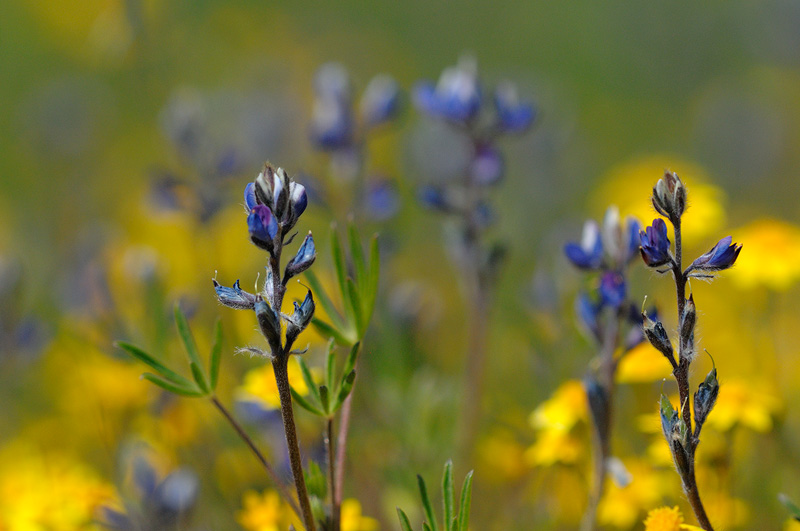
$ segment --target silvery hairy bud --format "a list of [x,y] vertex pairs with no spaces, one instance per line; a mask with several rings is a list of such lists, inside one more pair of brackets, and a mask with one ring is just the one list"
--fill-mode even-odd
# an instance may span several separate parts
[[268,302],[263,299],[260,295],[257,295],[254,307],[262,334],[265,336],[274,352],[281,352],[281,326],[278,316],[271,307]]
[[696,321],[696,307],[693,300],[693,295],[689,295],[691,296],[686,300],[680,324],[680,340],[683,347],[680,354],[684,357],[693,358],[694,354],[694,332]]
[[702,427],[708,415],[714,406],[719,392],[719,385],[716,368],[713,368],[708,374],[702,383],[699,385],[694,397],[695,422],[698,430]]
[[674,222],[678,220],[684,212],[686,207],[686,190],[678,175],[670,171],[665,171],[664,177],[657,182],[653,189],[652,203],[655,209],[661,214],[667,217]]
[[294,313],[287,320],[286,336],[287,340],[287,349],[291,346],[297,337],[310,323],[315,310],[315,303],[310,289],[301,305],[294,301]]
[[284,282],[293,276],[301,273],[310,267],[314,262],[316,257],[315,246],[312,234],[309,232],[294,257],[288,261],[285,269],[284,278]]
[[687,449],[689,448],[689,431],[678,410],[675,410],[668,398],[662,394],[660,404],[660,414],[664,436],[668,443],[677,469],[683,478],[690,470],[690,464],[691,460]]
[[646,310],[642,312],[643,324],[643,332],[652,345],[675,365],[674,352],[671,342],[663,325],[660,321],[654,321],[648,317]]

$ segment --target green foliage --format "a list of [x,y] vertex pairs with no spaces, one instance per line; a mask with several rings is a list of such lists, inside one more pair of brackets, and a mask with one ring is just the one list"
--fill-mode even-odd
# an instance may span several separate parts
[[325,310],[331,322],[326,322],[315,317],[311,322],[320,333],[335,340],[338,345],[351,346],[363,339],[374,310],[377,295],[380,263],[377,240],[377,235],[370,239],[369,255],[365,257],[359,234],[354,224],[348,225],[347,236],[350,259],[353,265],[352,276],[348,272],[347,262],[342,242],[334,226],[331,231],[331,250],[336,276],[336,283],[342,304],[342,311],[338,309],[324,289],[320,281],[310,269],[304,273],[321,307]]
[[356,375],[355,366],[360,346],[358,342],[351,347],[350,352],[345,361],[341,372],[337,378],[334,353],[335,345],[334,337],[329,340],[326,359],[325,380],[323,384],[318,386],[314,381],[311,372],[301,356],[297,358],[305,384],[309,390],[309,397],[304,397],[292,387],[291,391],[293,398],[298,405],[315,415],[327,418],[332,418],[342,405],[352,390]]
[[144,373],[142,377],[165,390],[183,396],[194,397],[211,396],[215,390],[217,385],[221,358],[222,344],[222,328],[219,320],[215,323],[214,340],[210,354],[209,370],[210,378],[204,371],[195,341],[185,316],[176,303],[174,311],[176,326],[188,357],[190,370],[193,381],[170,369],[154,357],[135,345],[122,341],[115,342],[115,346],[125,351],[133,357],[154,369],[157,374],[149,373]]
[[790,511],[791,515],[796,521],[800,522],[800,508],[785,494],[781,493],[778,496],[780,502]]
[[[452,461],[448,461],[445,465],[443,474],[442,487],[444,526],[442,531],[467,531],[469,523],[473,470],[466,475],[462,488],[458,513],[454,514],[455,504],[455,498],[453,482]],[[422,525],[424,530],[439,531],[439,528],[425,482],[419,474],[417,480],[426,521]],[[410,521],[402,509],[396,508],[402,531],[412,531]]]

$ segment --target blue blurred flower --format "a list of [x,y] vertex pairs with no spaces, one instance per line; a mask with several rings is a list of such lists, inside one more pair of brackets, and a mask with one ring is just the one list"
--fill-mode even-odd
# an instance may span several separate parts
[[482,144],[477,147],[472,161],[470,165],[470,173],[473,180],[477,183],[483,185],[489,185],[498,183],[502,178],[504,170],[504,164],[503,159],[499,151],[489,144]]
[[370,182],[367,186],[365,197],[365,203],[367,214],[373,219],[381,221],[386,220],[392,217],[398,212],[400,205],[400,200],[398,192],[393,182],[387,179],[378,179]]
[[467,123],[475,117],[480,109],[482,97],[477,72],[477,65],[473,59],[464,57],[455,66],[445,69],[436,85],[429,81],[420,82],[414,87],[413,98],[415,105],[422,111],[434,118],[439,118],[458,123]]
[[658,267],[672,262],[672,258],[670,252],[670,242],[667,236],[667,229],[666,224],[663,219],[658,218],[653,221],[651,226],[646,227],[645,231],[640,231],[641,246],[640,251],[642,257],[646,265],[650,267]]
[[511,132],[523,132],[532,124],[536,116],[536,111],[531,103],[521,101],[516,85],[508,81],[501,81],[496,87],[494,93],[494,102],[498,120],[498,126],[502,131]]
[[599,314],[601,309],[601,305],[593,301],[587,294],[582,292],[577,296],[575,303],[575,307],[579,320],[592,334],[598,341],[600,337]]
[[360,105],[361,118],[366,127],[372,127],[393,119],[398,114],[400,99],[400,92],[398,84],[391,76],[385,74],[381,74],[376,76],[369,82],[362,95]]
[[619,308],[625,300],[626,296],[626,283],[624,278],[619,272],[609,271],[603,274],[600,280],[599,291],[603,304],[615,308]]
[[588,220],[584,225],[580,243],[569,242],[564,246],[564,251],[568,259],[578,268],[589,270],[595,270],[600,268],[603,263],[603,247],[598,224],[593,220]]
[[436,210],[444,211],[449,210],[450,206],[442,189],[430,185],[426,185],[419,188],[417,196],[420,202],[427,207]]

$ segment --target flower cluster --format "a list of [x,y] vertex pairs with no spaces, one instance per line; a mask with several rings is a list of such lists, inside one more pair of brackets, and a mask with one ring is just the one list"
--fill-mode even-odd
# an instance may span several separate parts
[[690,278],[711,278],[714,273],[732,267],[739,255],[742,245],[733,243],[730,236],[722,239],[710,250],[693,261],[686,269],[682,269],[682,246],[681,217],[686,210],[687,190],[677,174],[667,171],[653,189],[652,203],[658,213],[668,218],[674,229],[674,252],[668,239],[666,223],[658,217],[641,234],[641,255],[646,265],[663,273],[671,271],[675,281],[678,305],[678,353],[676,358],[673,345],[662,323],[643,312],[644,333],[653,346],[669,360],[678,386],[680,405],[676,410],[667,396],[662,395],[660,406],[662,430],[689,501],[703,529],[712,529],[699,495],[695,475],[695,452],[700,440],[701,430],[716,402],[720,389],[716,367],[709,372],[694,394],[694,424],[690,405],[689,367],[696,355],[695,334],[697,311],[693,296],[686,297],[686,287]]

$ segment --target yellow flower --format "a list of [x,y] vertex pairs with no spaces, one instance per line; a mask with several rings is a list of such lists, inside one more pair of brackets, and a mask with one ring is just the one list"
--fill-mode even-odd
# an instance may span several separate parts
[[766,393],[760,390],[758,385],[750,380],[739,380],[733,379],[722,382],[718,399],[705,424],[721,432],[727,432],[737,425],[741,425],[758,432],[769,432],[773,426],[773,420],[782,408],[781,400],[774,395]]
[[527,463],[537,466],[550,466],[557,463],[573,464],[577,462],[586,454],[585,441],[574,432],[575,428],[586,424],[588,417],[588,408],[586,394],[580,381],[570,380],[560,386],[554,393],[552,397],[538,406],[530,415],[529,422],[537,432],[537,441],[523,454]]
[[342,501],[341,510],[341,531],[376,531],[380,528],[377,520],[362,515],[362,508],[360,502],[355,499],[346,499]]
[[632,479],[626,486],[619,486],[609,479],[606,492],[598,508],[598,520],[601,524],[616,527],[622,529],[628,529],[635,524],[646,509],[660,503],[663,497],[672,493],[668,492],[675,483],[671,479],[675,472],[656,470],[649,464],[640,460],[626,460],[625,465]]
[[738,258],[735,266],[730,272],[731,277],[741,288],[752,288],[762,286],[778,291],[786,290],[800,278],[800,227],[775,219],[764,218],[732,231],[735,241],[744,244],[744,251]]
[[800,531],[800,521],[798,521],[794,519],[789,519],[791,520],[787,520],[783,527],[783,531]]
[[670,376],[671,372],[671,367],[667,359],[648,342],[643,342],[628,352],[621,360],[618,367],[617,376],[618,383],[637,383],[657,381]]
[[516,439],[511,430],[495,429],[492,433],[481,441],[478,448],[478,454],[481,468],[494,471],[488,479],[498,483],[506,483],[519,480],[528,470],[524,456],[526,450]]
[[262,494],[249,489],[244,495],[243,502],[244,508],[236,513],[236,521],[247,531],[282,531],[288,528],[290,523],[300,530],[302,525],[291,510],[280,498],[277,492],[269,489]]
[[585,443],[582,439],[571,434],[560,431],[546,430],[537,435],[537,441],[525,451],[524,458],[527,463],[534,466],[551,466],[558,463],[569,464],[575,464],[586,455],[587,449]]
[[691,162],[667,155],[652,155],[634,159],[614,167],[607,173],[602,184],[593,198],[593,208],[599,212],[604,211],[608,204],[616,204],[620,209],[621,215],[633,215],[645,226],[650,224],[658,215],[652,206],[650,199],[652,188],[667,168],[674,171],[681,177],[688,190],[689,207],[684,215],[683,232],[685,241],[691,245],[702,243],[703,239],[717,233],[725,223],[724,194],[720,189],[709,184],[705,170]]
[[684,524],[684,519],[682,514],[678,507],[662,507],[654,509],[649,512],[645,522],[645,531],[663,531],[698,530],[702,531],[702,529],[696,526]]
[[[236,391],[237,399],[245,401],[254,401],[269,409],[280,409],[280,400],[273,369],[269,362],[261,366],[250,370],[245,375],[243,384]],[[289,381],[295,391],[304,396],[308,394],[309,390],[305,383],[298,362],[292,357],[289,362],[288,369]]]

